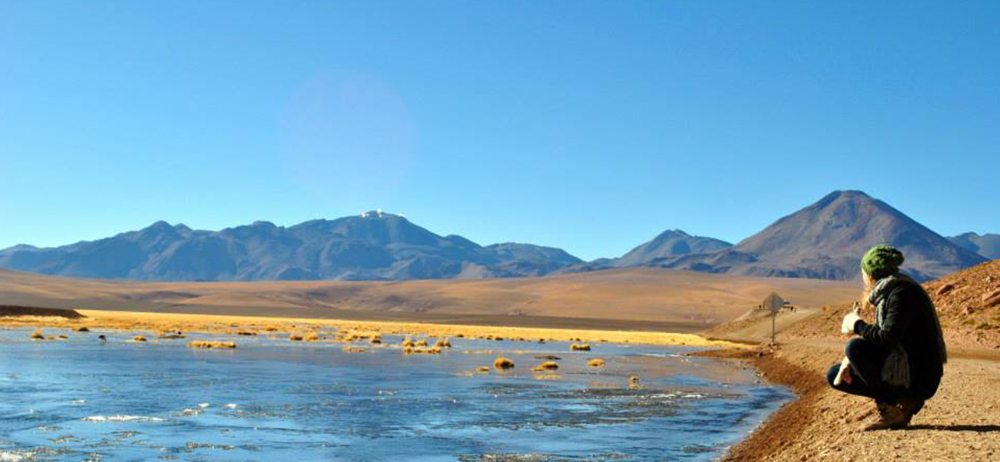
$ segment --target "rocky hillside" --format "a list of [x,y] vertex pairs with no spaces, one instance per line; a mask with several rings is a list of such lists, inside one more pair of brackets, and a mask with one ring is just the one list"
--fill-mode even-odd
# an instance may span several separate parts
[[54,248],[38,248],[22,245],[0,251],[0,268],[52,275],[92,278],[172,281],[341,280],[389,280],[539,276],[582,261],[559,249],[523,244],[501,244],[485,247],[456,235],[442,237],[412,223],[403,217],[380,212],[369,212],[362,215],[331,220],[314,220],[289,227],[280,227],[268,222],[259,222],[216,232],[193,230],[185,226],[158,222],[142,230],[124,233],[109,238]]
[[993,348],[1000,348],[1000,260],[995,260],[928,283],[924,285],[933,298],[943,324],[947,330],[954,331],[956,337],[960,336],[972,343]]

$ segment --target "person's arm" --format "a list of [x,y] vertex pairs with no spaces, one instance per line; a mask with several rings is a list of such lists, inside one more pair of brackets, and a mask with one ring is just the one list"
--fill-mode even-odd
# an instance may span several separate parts
[[863,320],[859,320],[855,323],[854,332],[862,337],[867,341],[887,349],[899,342],[907,328],[911,317],[906,311],[909,298],[908,290],[904,287],[893,291],[885,302],[885,317],[882,327],[867,323]]

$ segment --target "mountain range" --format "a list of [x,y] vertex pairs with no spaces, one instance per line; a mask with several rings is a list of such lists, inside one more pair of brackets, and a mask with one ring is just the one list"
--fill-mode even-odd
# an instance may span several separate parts
[[[903,268],[917,279],[924,280],[936,278],[983,262],[988,259],[969,247],[960,245],[934,232],[887,204],[859,191],[835,191],[812,205],[780,219],[761,231],[732,246],[714,239],[690,236],[683,232],[669,231],[636,248],[621,258],[599,260],[569,267],[564,272],[591,271],[626,266],[646,266],[706,272],[771,277],[795,277],[848,280],[860,277],[860,258],[870,246],[886,243],[899,247],[907,258]],[[966,239],[971,243],[977,242],[985,248],[991,248],[989,239]]]
[[172,281],[348,280],[475,279],[541,276],[556,273],[573,273],[632,267],[651,267],[752,276],[850,280],[859,277],[860,256],[873,245],[887,243],[899,247],[906,256],[905,271],[921,280],[936,278],[1000,256],[1000,235],[968,233],[950,238],[942,237],[894,208],[859,191],[836,191],[734,245],[718,239],[692,235],[680,230],[668,230],[622,256],[585,262],[560,249],[527,244],[507,243],[483,246],[457,235],[440,236],[414,224],[403,217],[378,211],[332,220],[314,220],[284,228],[265,221],[218,231],[196,230],[160,221],[142,230],[123,233],[113,237],[52,248],[19,245],[0,251],[0,268],[52,275],[90,278]]
[[582,261],[560,249],[508,242],[484,247],[458,235],[440,236],[412,223],[402,216],[376,211],[334,220],[313,220],[289,227],[280,227],[268,222],[258,222],[214,232],[193,230],[183,225],[174,226],[161,221],[139,231],[126,232],[109,238],[53,248],[38,248],[22,245],[0,251],[0,267],[51,275],[106,279],[125,279],[171,281],[337,280],[387,280],[540,276]]

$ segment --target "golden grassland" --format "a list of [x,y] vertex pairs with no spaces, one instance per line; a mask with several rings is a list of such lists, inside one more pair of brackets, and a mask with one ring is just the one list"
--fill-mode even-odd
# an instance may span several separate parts
[[288,333],[289,340],[314,341],[322,338],[321,332],[335,330],[339,333],[332,340],[348,341],[377,338],[381,341],[381,334],[406,335],[423,338],[415,341],[411,338],[404,340],[403,346],[419,347],[428,345],[428,338],[436,338],[437,348],[448,348],[451,343],[449,338],[505,339],[528,342],[551,341],[579,341],[595,343],[629,343],[707,347],[732,347],[738,344],[717,340],[710,340],[694,334],[657,332],[485,326],[373,321],[356,321],[321,319],[272,318],[191,314],[128,312],[117,311],[79,310],[80,318],[67,318],[52,316],[32,316],[0,317],[0,326],[14,327],[63,328],[72,330],[84,327],[90,329],[111,329],[133,332],[195,332],[234,335]]

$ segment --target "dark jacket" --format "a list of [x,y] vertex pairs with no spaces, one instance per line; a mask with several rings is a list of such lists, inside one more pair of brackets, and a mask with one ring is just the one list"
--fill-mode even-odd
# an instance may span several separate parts
[[869,324],[862,320],[855,323],[854,331],[858,334],[887,353],[897,344],[901,344],[908,357],[910,380],[909,394],[918,399],[929,399],[936,391],[943,373],[943,363],[945,358],[943,341],[938,342],[939,330],[934,305],[927,293],[919,284],[906,278],[898,282],[891,288],[882,308],[884,315],[881,326]]

